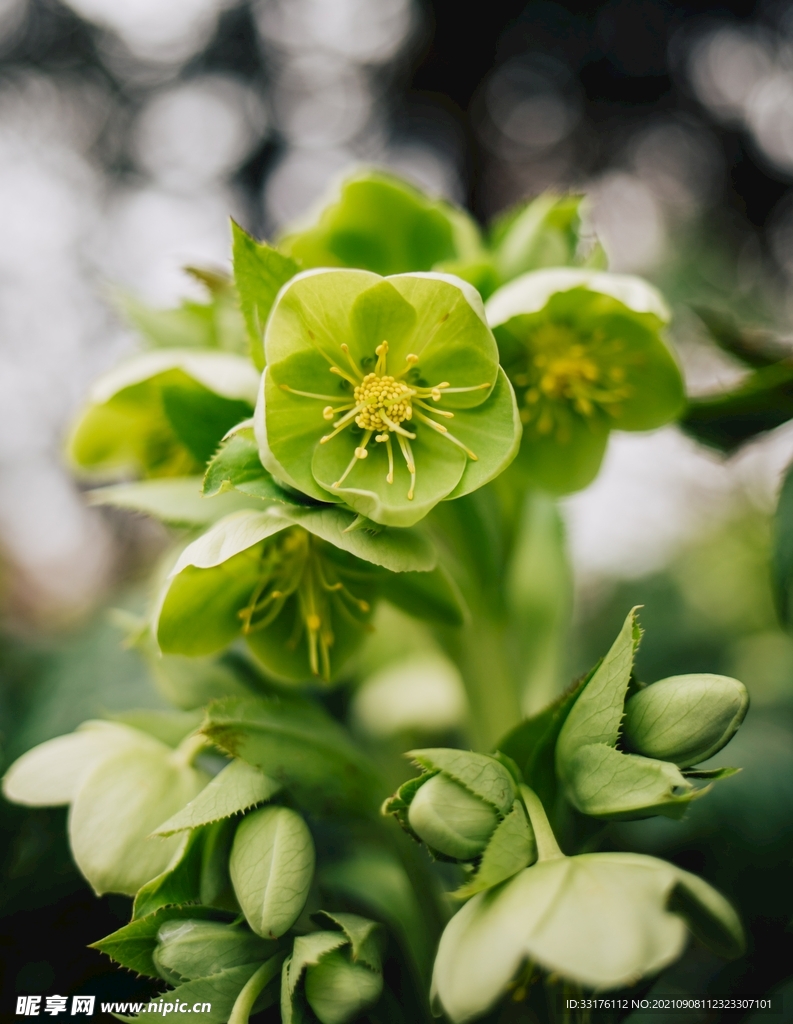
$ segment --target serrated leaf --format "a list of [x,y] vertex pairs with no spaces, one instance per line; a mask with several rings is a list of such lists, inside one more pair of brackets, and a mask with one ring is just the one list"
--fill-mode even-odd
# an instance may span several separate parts
[[160,927],[158,934],[158,946],[153,956],[154,962],[166,980],[173,979],[171,983],[186,982],[210,977],[225,970],[254,963],[263,963],[278,952],[277,943],[262,939],[243,926],[202,920],[189,920],[180,922],[169,922]]
[[255,498],[237,491],[217,494],[208,498],[201,495],[202,477],[176,477],[146,480],[97,488],[86,493],[88,502],[93,505],[108,505],[153,516],[171,525],[180,526],[208,526],[234,512],[262,506]]
[[252,359],[260,371],[265,365],[262,339],[265,325],[276,296],[283,285],[300,270],[300,266],[295,260],[266,244],[257,241],[232,220],[233,257],[235,281],[240,298],[240,305],[247,329]]
[[483,854],[478,868],[473,877],[453,894],[457,899],[466,899],[481,891],[491,888],[514,875],[534,862],[537,856],[537,847],[533,831],[520,802],[516,800],[510,813],[500,822],[492,836]]
[[225,751],[257,767],[292,793],[301,806],[324,813],[334,813],[343,810],[353,814],[375,813],[383,794],[383,785],[374,768],[352,743],[339,725],[317,706],[303,701],[271,697],[249,699],[231,698],[216,702],[208,710],[204,734]]
[[360,960],[373,970],[377,971],[381,970],[381,955],[378,941],[382,931],[381,927],[378,923],[351,913],[321,911],[313,917],[320,923],[324,919],[331,921],[341,929],[347,937],[351,946],[353,962]]
[[201,792],[194,800],[156,829],[154,834],[165,835],[211,823],[249,809],[257,804],[268,800],[279,791],[280,785],[246,762],[235,759],[222,770]]
[[407,755],[427,771],[440,771],[454,779],[474,794],[493,806],[502,814],[507,814],[511,808],[516,794],[514,781],[506,768],[490,755],[448,748],[429,748],[409,751]]
[[[250,428],[237,431],[223,443],[209,463],[203,483],[203,496],[211,497],[231,488],[254,497],[281,501],[290,500],[290,494],[276,482],[262,464],[259,456],[258,445]],[[297,493],[292,491],[291,500],[299,500]]]
[[168,921],[196,919],[207,920],[228,920],[228,916],[213,908],[197,906],[163,908],[145,917],[134,920],[111,934],[91,944],[89,948],[97,949],[108,956],[123,967],[140,974],[159,979],[158,972],[152,958],[153,952],[157,944],[157,934],[161,925]]
[[175,855],[165,871],[144,885],[136,895],[133,907],[133,921],[147,916],[163,907],[172,906],[184,906],[190,903],[198,903],[200,898],[201,858],[204,836],[197,830],[183,837],[182,842]]

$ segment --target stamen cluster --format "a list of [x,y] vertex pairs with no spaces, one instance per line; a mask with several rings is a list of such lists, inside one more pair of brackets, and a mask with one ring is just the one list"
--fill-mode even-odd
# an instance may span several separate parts
[[411,399],[415,392],[402,382],[398,381],[392,375],[379,376],[375,373],[368,373],[354,390],[355,404],[365,406],[355,419],[356,424],[364,430],[385,431],[392,429],[388,422],[399,424],[411,419],[413,415]]

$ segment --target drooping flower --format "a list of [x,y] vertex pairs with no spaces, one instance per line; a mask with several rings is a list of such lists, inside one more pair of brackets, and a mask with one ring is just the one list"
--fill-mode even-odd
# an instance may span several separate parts
[[283,288],[270,316],[265,336],[266,367],[256,415],[256,428],[262,461],[275,477],[317,499],[343,502],[374,521],[404,527],[419,521],[438,501],[463,495],[492,479],[512,460],[521,432],[512,390],[498,363],[497,349],[477,293],[470,285],[447,274],[405,274],[385,279],[357,270],[319,270],[298,275]]
[[504,366],[517,393],[524,430],[520,456],[515,464],[536,484],[552,492],[564,493],[585,487],[597,474],[611,429],[634,431],[653,429],[667,423],[682,411],[684,398],[682,378],[673,356],[659,334],[671,315],[659,293],[639,278],[573,268],[559,268],[526,273],[498,290],[487,302],[487,319],[494,331]]

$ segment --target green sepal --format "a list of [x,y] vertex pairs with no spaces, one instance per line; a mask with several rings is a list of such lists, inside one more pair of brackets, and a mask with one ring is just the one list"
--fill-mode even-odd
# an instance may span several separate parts
[[472,877],[452,894],[458,899],[467,899],[477,893],[499,884],[534,862],[537,856],[537,846],[532,827],[528,820],[521,802],[516,799],[511,810],[498,825],[490,840]]
[[[204,1024],[226,1024],[230,1019],[236,1000],[247,982],[262,966],[257,962],[226,969],[210,976],[187,982],[166,993],[162,1001],[184,1003],[191,1009],[196,1003],[207,1003],[211,1005],[211,1011],[203,1013],[197,1019]],[[254,1004],[254,1011],[258,1012],[277,1002],[278,992],[275,984],[268,984]],[[271,960],[273,967],[273,978],[277,976],[284,954],[277,954]],[[119,1014],[112,1015],[129,1024],[140,1024],[141,1017],[130,1017]],[[159,1004],[160,996],[150,1001]]]
[[152,955],[157,944],[157,934],[162,924],[168,921],[194,919],[220,921],[228,921],[232,916],[214,908],[199,906],[171,907],[162,908],[144,917],[136,919],[109,935],[89,945],[89,948],[96,949],[107,955],[118,964],[138,974],[159,979],[159,974],[153,960]]
[[345,812],[354,815],[375,813],[382,798],[383,785],[373,766],[357,749],[340,726],[317,705],[295,698],[260,697],[247,699],[231,698],[214,703],[208,710],[203,732],[212,742],[231,755],[247,761],[284,786],[294,797],[301,807],[324,814]]
[[330,924],[338,928],[346,935],[351,947],[351,954],[353,961],[360,961],[377,972],[382,968],[382,926],[373,921],[355,914],[342,912],[331,912],[322,910],[312,915],[312,919],[318,924]]
[[508,211],[497,219],[491,229],[490,242],[499,283],[504,283],[523,273],[546,267],[573,265],[577,251],[581,226],[580,207],[584,197],[580,195],[557,196],[550,193],[545,193],[535,199]]
[[669,898],[668,908],[682,916],[695,937],[716,954],[730,960],[740,957],[746,951],[746,937],[739,917],[732,905],[717,891],[696,875],[678,869],[678,881]]
[[408,780],[401,785],[394,794],[383,802],[381,809],[383,815],[393,815],[404,830],[418,843],[422,843],[421,839],[411,828],[408,818],[408,811],[413,798],[420,787],[431,778],[439,772],[429,771]]
[[181,922],[167,922],[159,928],[158,945],[153,957],[165,980],[177,979],[177,983],[196,980],[217,974],[224,970],[253,963],[262,963],[277,953],[277,942],[262,939],[243,927],[216,922],[195,920]]
[[432,200],[406,182],[383,171],[364,171],[342,182],[312,225],[288,227],[278,240],[279,247],[301,261],[303,267],[350,267],[371,270],[382,275],[431,270],[438,262],[464,255],[479,232],[470,217],[441,200]]
[[293,952],[284,962],[282,972],[281,997],[281,1015],[283,1024],[307,1024],[308,1013],[297,987],[308,967],[319,963],[325,956],[348,943],[348,937],[342,932],[322,931],[299,936],[295,939]]
[[509,771],[491,755],[447,748],[430,748],[410,751],[405,755],[426,771],[434,773],[442,772],[496,809],[500,815],[506,815],[511,809],[516,796],[516,785]]
[[743,771],[741,767],[725,767],[706,769],[684,769],[681,773],[687,778],[717,780],[728,778]]
[[144,885],[137,893],[133,905],[132,921],[144,918],[164,907],[173,906],[181,907],[191,903],[198,903],[200,899],[201,865],[204,836],[200,830],[194,830],[183,837],[180,847],[165,871]]
[[259,370],[264,370],[263,332],[270,310],[281,287],[300,270],[300,265],[292,258],[265,243],[257,241],[232,220],[232,232],[234,275],[247,332],[252,360]]
[[86,492],[88,503],[92,505],[105,505],[142,513],[159,519],[169,525],[181,527],[206,527],[234,512],[250,508],[261,508],[261,503],[238,490],[225,493],[217,492],[209,498],[201,495],[202,479],[199,475],[169,478],[157,478],[106,486]]
[[281,789],[280,785],[246,762],[235,758],[219,772],[194,800],[157,828],[154,834],[166,835],[212,823],[248,810],[258,804],[269,800]]
[[210,461],[204,478],[202,492],[205,497],[211,497],[233,489],[256,498],[299,503],[309,502],[304,496],[293,490],[287,490],[277,483],[261,463],[257,444],[252,428],[236,429],[222,444]]

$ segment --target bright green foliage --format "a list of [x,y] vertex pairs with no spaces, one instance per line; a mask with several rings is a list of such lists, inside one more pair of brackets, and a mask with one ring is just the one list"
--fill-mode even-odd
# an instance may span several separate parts
[[265,335],[266,370],[255,417],[262,461],[276,478],[321,501],[341,501],[376,522],[403,527],[418,522],[437,502],[462,495],[480,487],[504,469],[516,452],[520,431],[513,391],[498,365],[498,353],[477,293],[460,279],[436,274],[410,274],[384,279],[361,270],[314,271],[296,276],[281,293],[271,315]]
[[367,269],[383,275],[432,270],[438,262],[468,256],[478,248],[479,234],[475,223],[465,213],[440,200],[432,200],[404,181],[382,172],[365,172],[351,177],[339,185],[337,192],[313,222],[289,227],[278,240],[279,248],[301,262],[304,268],[325,267],[349,267]]
[[638,278],[568,268],[527,273],[499,290],[487,303],[487,316],[498,342],[502,363],[517,392],[524,432],[517,466],[530,481],[556,494],[581,489],[593,480],[602,460],[610,430],[650,430],[669,422],[682,411],[684,398],[682,378],[674,359],[659,334],[670,315],[659,293]]
[[156,309],[148,306],[131,295],[120,293],[116,295],[116,304],[124,317],[149,346],[156,348],[199,348],[218,349],[243,355],[247,349],[245,330],[233,284],[228,277],[195,268],[185,268],[205,286],[210,294],[210,301],[205,303],[184,299],[178,307],[171,309]]
[[234,275],[247,332],[252,360],[259,370],[264,369],[264,356],[262,343],[264,327],[275,298],[281,286],[299,271],[300,267],[294,260],[264,243],[258,242],[232,221]]
[[230,871],[235,893],[249,925],[256,934],[271,939],[278,938],[292,926],[303,909],[314,872],[315,852],[312,837],[301,816],[289,808],[270,806],[248,813],[237,829],[230,857]]
[[280,786],[257,769],[235,758],[214,777],[195,799],[157,829],[155,835],[167,835],[212,823],[250,809],[257,804],[268,800],[278,792]]
[[[606,990],[630,986],[643,977],[657,973],[681,954],[691,929],[700,939],[711,934],[716,951],[737,956],[745,945],[741,926],[731,905],[706,883],[666,862],[640,854],[599,853],[565,857],[556,844],[539,800],[524,787],[523,793],[538,840],[539,861],[501,885],[473,897],[445,928],[435,963],[433,989],[438,1011],[443,1010],[455,1024],[463,1024],[489,1011],[512,986],[526,960],[588,988]],[[670,901],[678,892],[685,895],[671,910]]]
[[671,761],[683,768],[698,764],[714,755],[726,745],[742,723],[749,706],[749,696],[743,684],[732,678],[710,674],[696,674],[672,677],[657,682],[633,695],[626,703],[623,729],[625,745],[631,750],[648,757]]
[[635,652],[641,635],[634,610],[630,613],[610,651],[577,694],[558,735],[555,754],[555,768],[568,799],[580,812],[600,818],[630,819],[659,814],[679,818],[685,813],[687,804],[707,791],[697,790],[677,765],[688,766],[713,754],[731,738],[743,718],[749,702],[742,684],[722,677],[679,677],[658,683],[659,691],[650,686],[631,698],[625,744],[649,757],[618,750]]
[[200,473],[227,431],[252,414],[258,383],[258,374],[245,358],[230,353],[189,349],[162,349],[141,354],[97,380],[89,396],[89,404],[71,433],[68,449],[75,466],[95,474],[117,474],[131,472],[144,476],[185,476]]
[[228,968],[266,960],[276,952],[276,943],[259,938],[244,928],[234,927],[218,922],[189,919],[167,921],[158,929],[157,944],[153,953],[153,961],[163,979],[173,984],[177,984],[214,974]]
[[381,967],[381,929],[376,923],[353,914],[323,912],[314,916],[317,923],[328,924],[335,930],[313,932],[296,938],[292,954],[285,962],[282,977],[281,1008],[283,1024],[299,1024],[310,1019],[306,1014],[307,1005],[322,1024],[344,1024],[356,1018],[379,999],[383,986]]

